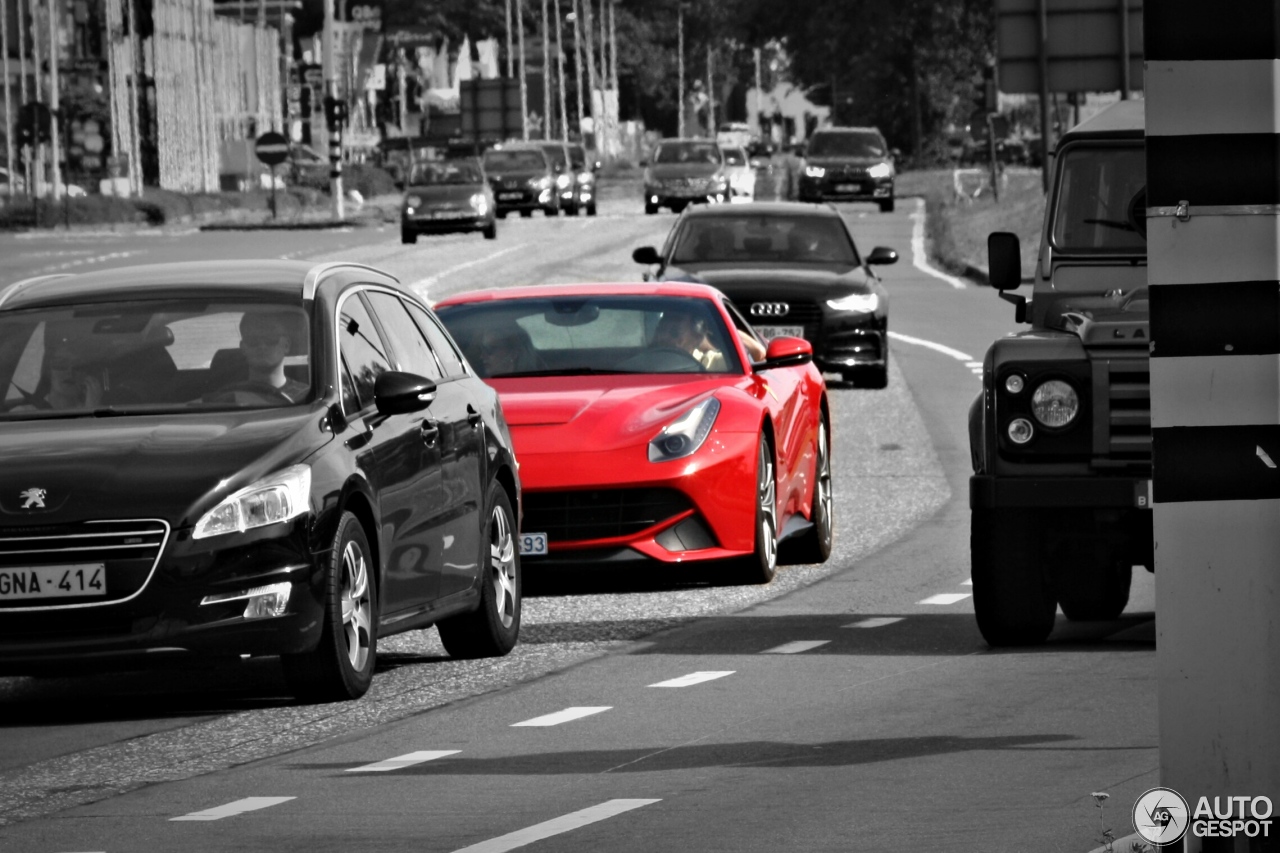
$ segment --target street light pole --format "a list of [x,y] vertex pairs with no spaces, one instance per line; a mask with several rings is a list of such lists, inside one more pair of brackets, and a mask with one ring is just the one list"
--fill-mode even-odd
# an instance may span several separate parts
[[529,141],[528,113],[528,98],[523,17],[523,8],[524,0],[516,0],[516,9],[517,31],[519,58],[519,69],[522,127],[522,140]]
[[56,0],[48,0],[50,58],[49,56],[50,78],[51,147],[53,197],[55,202],[62,196],[62,172],[60,156],[61,148],[60,130],[61,120],[59,109],[60,104],[59,89],[59,52],[58,35],[59,27]]
[[[322,46],[322,60],[326,94],[326,103],[336,105],[339,94],[337,75],[338,71],[335,54],[335,0],[324,0],[324,20]],[[329,138],[328,142],[330,165],[330,189],[334,218],[340,221],[345,218],[342,173],[342,138],[341,123],[337,121],[330,122],[328,118],[334,111],[326,110],[326,124]]]
[[11,97],[10,72],[8,44],[8,7],[7,0],[0,0],[0,59],[3,63],[5,124],[4,128],[6,143],[6,157],[8,196],[12,198],[16,185],[16,175],[14,171],[13,116]]
[[571,0],[573,7],[571,15],[574,28],[574,39],[575,61],[574,65],[577,114],[577,127],[580,135],[584,119],[582,62],[580,13],[579,8],[579,0]]
[[563,43],[563,25],[560,0],[554,0],[555,4],[556,32],[556,46],[559,89],[559,105],[562,142],[569,143],[569,132],[566,97]]
[[677,136],[683,138],[685,134],[685,82],[684,59],[684,32],[683,19],[684,5],[683,0],[678,0],[677,9],[678,61],[678,125]]
[[552,106],[551,93],[552,79],[550,67],[550,36],[549,23],[548,0],[541,0],[542,26],[543,68],[543,140],[550,140],[552,136]]

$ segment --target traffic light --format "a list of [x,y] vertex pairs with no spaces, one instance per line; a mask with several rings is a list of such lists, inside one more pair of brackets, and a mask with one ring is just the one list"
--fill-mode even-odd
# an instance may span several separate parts
[[25,146],[34,146],[50,142],[52,137],[52,112],[48,106],[41,102],[29,102],[20,107],[18,113],[18,135],[19,144]]
[[342,99],[326,96],[324,102],[325,115],[327,124],[331,129],[346,124],[348,120],[348,108],[346,102]]

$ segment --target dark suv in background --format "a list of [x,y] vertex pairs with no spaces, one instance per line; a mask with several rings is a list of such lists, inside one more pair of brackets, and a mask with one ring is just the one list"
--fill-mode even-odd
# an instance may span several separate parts
[[828,201],[876,202],[883,212],[894,211],[894,156],[879,130],[873,127],[829,127],[817,131],[810,138],[805,148],[805,157],[799,184],[799,196],[802,201]]

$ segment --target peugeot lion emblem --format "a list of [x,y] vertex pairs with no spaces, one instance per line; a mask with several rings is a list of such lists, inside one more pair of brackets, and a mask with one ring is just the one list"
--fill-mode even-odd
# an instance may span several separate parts
[[45,499],[47,495],[47,490],[43,488],[29,488],[21,493],[20,497],[24,502],[21,506],[22,509],[41,509],[45,508]]
[[761,317],[781,317],[786,316],[789,312],[789,304],[784,302],[758,302],[751,305],[750,312],[752,316]]

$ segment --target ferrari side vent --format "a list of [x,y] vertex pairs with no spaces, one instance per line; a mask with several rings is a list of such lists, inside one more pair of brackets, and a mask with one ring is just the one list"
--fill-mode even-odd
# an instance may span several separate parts
[[545,532],[551,542],[579,541],[611,538],[634,534],[691,508],[692,504],[683,493],[672,489],[651,488],[544,492],[526,491],[523,496],[524,519],[523,530]]

